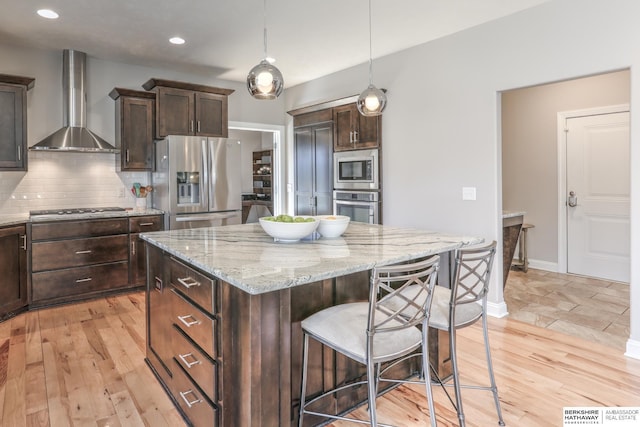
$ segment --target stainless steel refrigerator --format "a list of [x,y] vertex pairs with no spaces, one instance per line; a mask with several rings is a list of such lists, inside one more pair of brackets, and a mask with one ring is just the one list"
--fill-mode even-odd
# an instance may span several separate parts
[[213,138],[189,136],[170,136],[155,142],[156,162],[156,170],[152,175],[152,207],[165,211],[165,229],[181,229],[236,224],[241,224],[241,158],[240,141],[222,138]]

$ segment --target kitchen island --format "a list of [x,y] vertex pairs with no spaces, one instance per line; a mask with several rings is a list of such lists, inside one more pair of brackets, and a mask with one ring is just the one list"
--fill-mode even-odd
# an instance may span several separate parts
[[[141,238],[148,243],[147,326],[147,361],[173,400],[194,425],[245,426],[296,426],[300,390],[302,345],[301,321],[308,316],[331,305],[368,299],[369,272],[375,267],[446,253],[462,246],[481,242],[480,238],[448,235],[428,231],[358,223],[351,223],[343,236],[336,239],[305,239],[295,243],[276,243],[256,224],[144,233]],[[364,376],[363,367],[315,343],[310,350],[308,393],[319,392]],[[328,406],[344,412],[366,399],[366,388],[336,393],[333,402],[324,402]],[[318,424],[323,420],[307,417],[304,425]],[[410,372],[416,366],[404,366],[400,375]]]

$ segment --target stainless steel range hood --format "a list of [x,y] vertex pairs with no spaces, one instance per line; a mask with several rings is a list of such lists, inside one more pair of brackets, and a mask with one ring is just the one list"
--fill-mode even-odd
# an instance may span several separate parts
[[72,50],[63,50],[63,127],[28,149],[33,150],[54,150],[68,152],[81,152],[118,153],[119,150],[91,131],[86,126],[86,53]]

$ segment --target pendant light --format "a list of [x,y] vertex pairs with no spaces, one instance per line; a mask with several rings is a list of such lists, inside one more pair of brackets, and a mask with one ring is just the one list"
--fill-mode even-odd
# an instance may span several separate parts
[[267,52],[267,38],[266,15],[266,0],[264,0],[263,7],[264,31],[264,57],[259,64],[251,69],[247,77],[247,88],[251,96],[257,99],[270,100],[276,99],[282,92],[284,86],[284,82],[282,74],[277,67],[272,64],[273,60],[268,57]]
[[371,25],[371,0],[369,0],[369,85],[359,96],[357,102],[357,108],[360,113],[365,116],[376,116],[381,115],[386,105],[387,99],[384,92],[373,85],[372,80],[372,45],[371,38],[372,40]]

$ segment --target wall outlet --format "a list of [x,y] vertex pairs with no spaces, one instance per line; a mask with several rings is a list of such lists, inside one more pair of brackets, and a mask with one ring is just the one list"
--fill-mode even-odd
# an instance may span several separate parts
[[462,200],[471,200],[475,201],[476,199],[476,187],[463,187],[462,190]]

